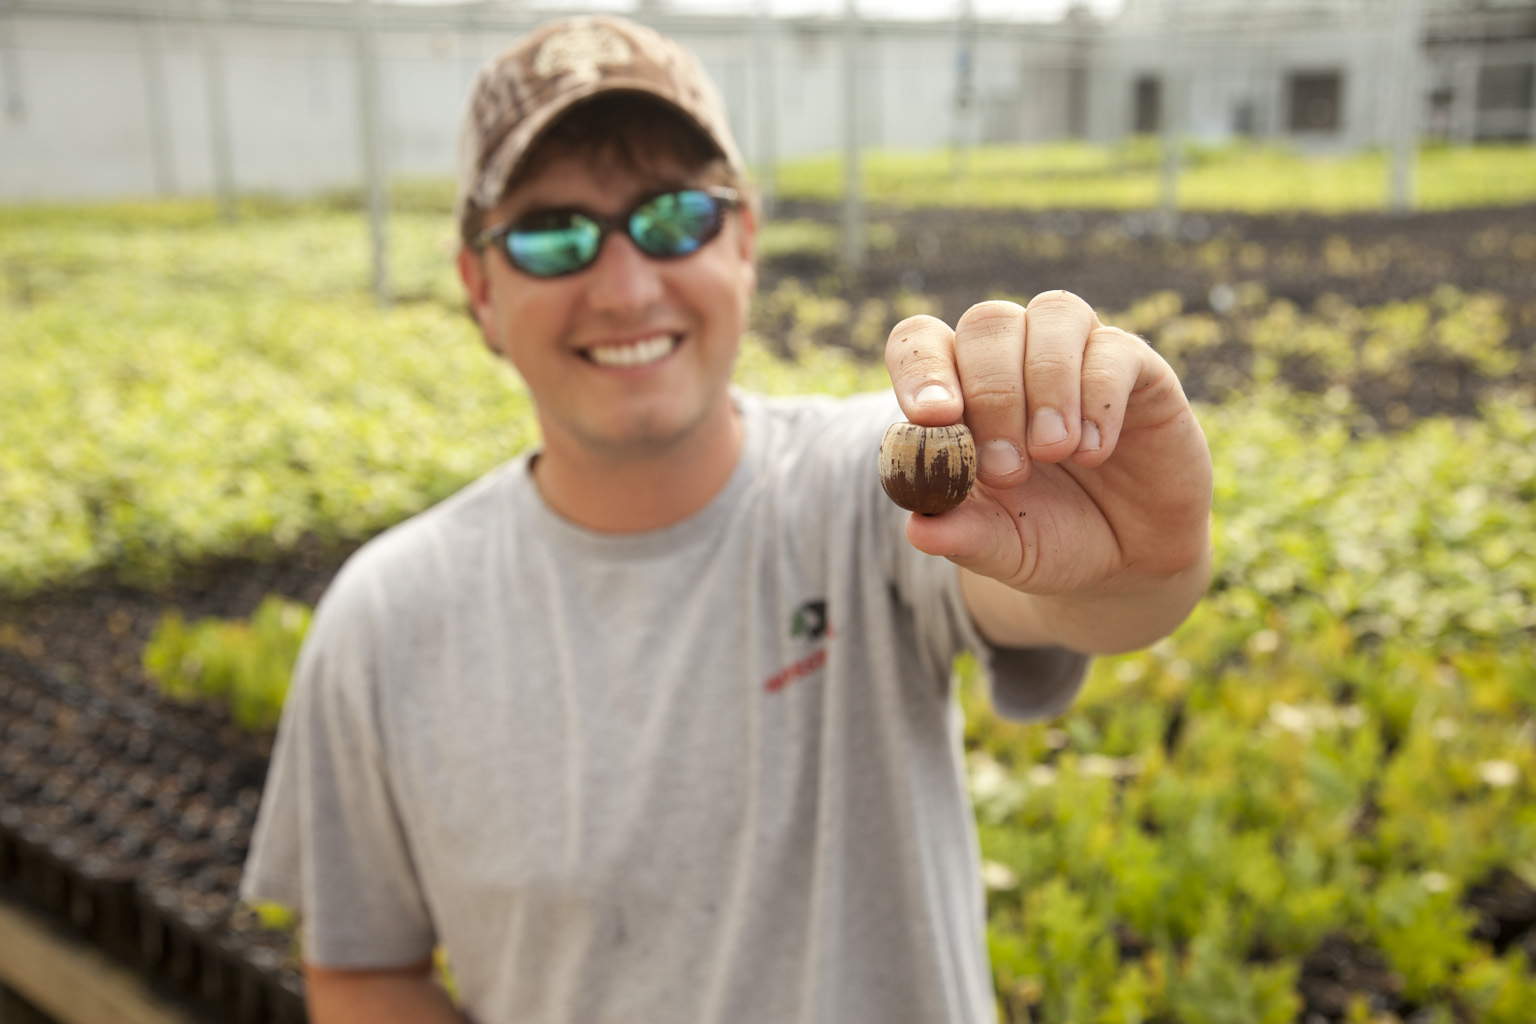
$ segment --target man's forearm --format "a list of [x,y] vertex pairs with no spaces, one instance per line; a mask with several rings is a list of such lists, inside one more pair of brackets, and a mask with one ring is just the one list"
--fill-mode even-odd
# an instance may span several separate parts
[[1088,653],[1110,655],[1144,648],[1167,636],[1180,626],[1208,590],[1211,576],[1211,558],[1208,552],[1200,561],[1146,589],[1079,598],[1067,597],[1046,600],[1046,613],[1063,645]]
[[308,1010],[312,1024],[467,1024],[466,1018],[459,1013],[445,991],[437,982],[429,963],[399,970],[368,971],[360,970],[338,970],[305,966]]

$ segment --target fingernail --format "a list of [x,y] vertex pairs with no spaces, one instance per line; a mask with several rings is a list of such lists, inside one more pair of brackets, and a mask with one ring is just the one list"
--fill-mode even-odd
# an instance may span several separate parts
[[1031,426],[1030,441],[1037,445],[1048,445],[1057,443],[1067,438],[1067,429],[1063,418],[1060,413],[1053,409],[1043,407],[1034,414]]
[[1086,451],[1096,451],[1100,449],[1102,443],[1100,429],[1097,424],[1092,421],[1084,420],[1082,428],[1082,438],[1079,445],[1079,450]]
[[950,391],[942,385],[937,383],[930,383],[922,388],[915,397],[917,404],[936,404],[948,401],[951,397]]
[[994,440],[983,445],[979,455],[979,462],[981,470],[993,476],[1006,476],[1019,470],[1023,465],[1020,453],[1014,445],[1005,440]]

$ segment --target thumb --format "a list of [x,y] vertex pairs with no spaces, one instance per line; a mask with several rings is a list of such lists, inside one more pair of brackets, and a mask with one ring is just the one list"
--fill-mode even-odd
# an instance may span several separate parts
[[[906,537],[912,546],[925,553],[946,558],[957,565],[982,575],[1006,581],[1017,576],[1022,566],[1024,546],[1020,526],[1012,522],[1012,514],[997,500],[980,495],[978,487],[963,503],[948,512],[933,516],[912,513],[906,524]],[[1027,517],[1020,511],[1020,521]]]

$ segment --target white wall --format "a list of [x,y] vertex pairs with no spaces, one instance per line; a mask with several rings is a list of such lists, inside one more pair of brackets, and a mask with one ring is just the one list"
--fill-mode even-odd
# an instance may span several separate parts
[[[1222,141],[1235,136],[1237,108],[1246,101],[1254,104],[1255,134],[1312,149],[1353,149],[1387,142],[1389,91],[1392,86],[1388,28],[1357,27],[1349,31],[1303,25],[1264,31],[1190,31],[1171,36],[1143,26],[1112,31],[1101,43],[1097,55],[1098,67],[1116,69],[1096,77],[1096,85],[1110,94],[1100,94],[1093,137],[1107,142],[1129,130],[1133,120],[1135,80],[1141,75],[1164,76],[1169,46],[1177,56],[1173,63],[1184,93],[1182,134],[1200,141]],[[1322,134],[1292,133],[1288,126],[1288,80],[1293,73],[1336,71],[1342,75],[1340,123],[1337,132]]]
[[[238,191],[305,193],[360,185],[358,38],[348,5],[299,5],[332,8],[332,23],[296,27],[282,22],[285,8],[258,0],[241,2],[240,16],[213,29],[196,19],[159,21],[127,13],[64,17],[37,0],[7,0],[0,13],[0,201],[214,192],[217,184],[218,135],[209,86],[222,81],[233,187]],[[926,148],[964,142],[1035,142],[1081,134],[1102,143],[1120,139],[1131,129],[1135,78],[1165,73],[1170,44],[1183,82],[1182,132],[1205,142],[1231,138],[1238,104],[1253,104],[1256,134],[1315,148],[1342,150],[1387,143],[1393,90],[1390,23],[1327,20],[1304,11],[1313,0],[1297,0],[1297,17],[1181,23],[1173,37],[1152,21],[1129,17],[1103,25],[982,23],[973,29],[973,103],[956,128],[955,107],[960,28],[950,23],[873,22],[862,25],[859,135],[865,147]],[[765,150],[777,159],[840,152],[843,144],[843,26],[834,19],[793,19],[762,26],[753,18],[656,16],[656,25],[693,47],[720,85],[744,152],[754,165]],[[487,25],[469,8],[454,21],[437,9],[382,4],[377,42],[384,159],[388,175],[452,177],[460,106],[476,68],[536,19]],[[1342,122],[1337,133],[1294,137],[1287,129],[1287,77],[1305,70],[1339,70],[1344,78]],[[1469,136],[1479,52],[1431,55],[1421,83],[1424,94],[1442,80],[1457,82],[1454,138]],[[1528,40],[1500,59],[1536,59]]]
[[[218,168],[210,53],[221,80],[233,186],[237,191],[305,193],[358,185],[361,178],[356,32],[344,20],[329,28],[230,22],[212,28],[198,22],[48,16],[35,6],[6,12],[10,43],[0,53],[21,117],[0,115],[0,201],[213,192]],[[840,151],[842,144],[842,26],[836,21],[776,22],[766,45],[755,38],[753,19],[691,18],[660,26],[693,47],[720,86],[749,162],[769,145],[778,159]],[[389,175],[452,176],[460,105],[478,65],[517,35],[521,25],[496,28],[389,25],[376,34],[385,161]],[[925,148],[952,142],[958,38],[954,27],[887,23],[863,25],[859,136],[867,147]],[[975,59],[977,110],[989,112],[969,133],[995,142],[1050,137],[1061,132],[1061,69],[1051,64],[1051,27],[987,32],[983,26]],[[769,67],[759,67],[758,54],[768,53]],[[760,92],[771,81],[771,101]]]

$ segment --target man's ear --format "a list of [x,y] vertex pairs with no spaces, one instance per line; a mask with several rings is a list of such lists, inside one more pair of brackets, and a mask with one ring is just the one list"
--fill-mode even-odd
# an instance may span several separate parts
[[494,349],[491,339],[491,327],[493,323],[489,293],[489,282],[481,253],[467,246],[461,246],[457,258],[458,271],[465,290],[467,312],[479,327],[486,343]]
[[755,206],[749,202],[739,205],[737,212],[737,243],[742,261],[744,281],[748,294],[755,293],[757,281],[756,267],[758,218]]

